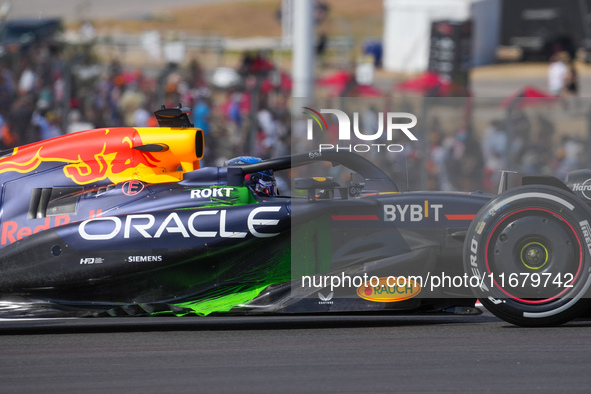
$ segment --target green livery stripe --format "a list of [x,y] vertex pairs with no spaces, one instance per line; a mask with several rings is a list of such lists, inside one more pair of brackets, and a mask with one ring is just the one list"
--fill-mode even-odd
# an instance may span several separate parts
[[265,283],[246,290],[201,301],[197,301],[175,304],[175,306],[184,308],[191,311],[197,315],[202,316],[206,316],[214,312],[226,312],[240,305],[250,302],[260,294],[269,284]]
[[283,245],[276,248],[268,250],[269,258],[263,263],[235,277],[227,279],[228,285],[223,285],[200,296],[198,300],[194,300],[172,304],[178,308],[183,308],[182,312],[165,311],[153,313],[155,315],[170,313],[180,316],[192,313],[201,316],[206,316],[215,312],[226,312],[249,303],[270,285],[291,281],[291,247]]

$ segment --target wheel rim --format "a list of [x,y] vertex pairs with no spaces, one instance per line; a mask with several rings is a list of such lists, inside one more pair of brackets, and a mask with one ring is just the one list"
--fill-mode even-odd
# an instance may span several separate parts
[[[552,279],[563,277],[566,272],[572,274],[571,284],[575,284],[580,273],[583,261],[583,251],[580,237],[570,223],[558,213],[543,208],[527,208],[507,214],[490,230],[486,245],[485,259],[487,272],[493,279],[494,286],[504,295],[514,300],[528,304],[537,304],[549,302],[565,294],[570,288],[558,286],[552,283]],[[543,286],[533,286],[535,282],[528,279],[533,278],[552,278]],[[509,286],[508,277],[511,273],[518,278],[518,286]],[[501,280],[500,273],[505,273],[505,277]]]

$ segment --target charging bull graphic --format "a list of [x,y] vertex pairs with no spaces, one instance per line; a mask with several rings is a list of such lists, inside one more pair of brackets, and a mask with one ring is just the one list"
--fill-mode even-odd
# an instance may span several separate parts
[[39,142],[24,146],[15,148],[11,155],[0,158],[0,174],[11,171],[26,173],[33,171],[45,162],[55,162],[68,163],[63,169],[65,175],[77,184],[83,185],[103,180],[107,178],[114,182],[130,178],[137,167],[145,166],[151,168],[156,167],[159,162],[151,153],[133,148],[143,145],[140,133],[134,128],[126,127],[90,130]]

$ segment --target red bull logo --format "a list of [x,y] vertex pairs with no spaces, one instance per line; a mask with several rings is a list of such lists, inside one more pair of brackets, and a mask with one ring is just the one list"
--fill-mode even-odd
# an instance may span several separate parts
[[16,241],[33,234],[70,223],[70,215],[59,215],[52,218],[46,217],[43,223],[33,227],[25,226],[21,226],[15,221],[7,221],[2,224],[0,235],[0,245],[5,245],[16,242]]
[[0,159],[0,174],[11,171],[26,173],[36,170],[43,162],[54,162],[69,163],[63,167],[64,175],[77,184],[83,185],[103,180],[108,178],[114,182],[132,178],[135,170],[139,167],[155,168],[159,162],[152,153],[138,150],[132,148],[143,145],[140,133],[135,128],[127,127],[90,130],[15,148],[12,155]]

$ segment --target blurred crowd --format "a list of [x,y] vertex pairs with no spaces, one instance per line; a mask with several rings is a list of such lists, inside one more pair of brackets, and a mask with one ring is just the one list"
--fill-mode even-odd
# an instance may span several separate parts
[[205,165],[218,165],[228,159],[243,154],[252,154],[265,158],[289,154],[289,113],[286,86],[274,83],[273,66],[262,53],[246,53],[237,72],[244,82],[241,86],[221,90],[210,87],[206,81],[205,72],[195,58],[184,66],[172,63],[148,76],[145,69],[126,67],[116,60],[103,64],[77,58],[67,58],[49,45],[40,43],[19,54],[0,59],[0,148],[6,149],[65,134],[95,128],[126,126],[144,127],[158,125],[152,112],[162,106],[173,107],[180,105],[191,108],[191,117],[196,127],[202,128],[206,137]]
[[524,176],[543,175],[552,175],[565,182],[570,171],[590,166],[587,155],[585,154],[587,141],[581,137],[564,133],[560,135],[552,120],[542,114],[537,114],[533,119],[521,111],[516,111],[507,119],[493,119],[478,139],[473,133],[462,130],[455,134],[447,134],[437,127],[431,127],[431,142],[427,164],[429,176],[429,188],[433,190],[474,190],[479,189],[489,192],[497,192],[502,170],[512,170],[519,174],[513,178],[514,183]]
[[[291,83],[289,77],[275,68],[264,53],[245,53],[240,66],[236,71],[240,78],[240,84],[223,89],[211,87],[206,72],[195,58],[185,65],[169,64],[161,70],[151,70],[151,76],[143,69],[130,69],[115,60],[105,64],[83,58],[69,57],[45,44],[39,44],[16,56],[0,58],[0,148],[5,149],[87,129],[120,126],[157,126],[153,111],[164,105],[173,107],[179,104],[192,109],[191,116],[196,127],[203,128],[207,147],[203,165],[221,165],[230,158],[242,155],[253,155],[264,159],[291,154],[292,143],[297,151],[303,132],[291,129],[290,98]],[[425,187],[432,190],[496,190],[501,169],[518,169],[522,175],[549,174],[564,179],[569,171],[588,164],[583,162],[584,141],[571,137],[558,137],[550,120],[542,117],[536,120],[536,133],[532,132],[532,122],[524,112],[517,111],[509,123],[504,119],[495,120],[484,130],[473,130],[468,126],[449,132],[435,118],[429,126],[427,148],[407,143],[403,154],[377,155],[370,157],[376,164],[390,174],[402,189],[416,190]],[[378,111],[374,106],[361,116],[362,129],[377,130]],[[332,124],[327,137],[336,139],[336,125]]]
[[[498,189],[502,170],[512,170],[519,174],[510,177],[513,186],[519,184],[522,176],[551,175],[565,181],[569,172],[582,168],[588,168],[591,164],[586,154],[587,140],[559,129],[553,120],[542,112],[513,109],[507,118],[494,119],[481,130],[476,130],[472,122],[451,122],[444,123],[437,114],[428,117],[428,140],[425,144],[421,137],[419,142],[410,141],[402,134],[388,143],[404,146],[401,153],[390,154],[374,149],[362,154],[384,171],[394,180],[401,191],[433,190],[452,191],[472,191],[481,190],[495,194]],[[337,146],[342,150],[349,151],[349,146],[369,143],[353,136],[345,143],[338,140],[338,124],[331,116],[327,116],[328,129],[320,142]],[[369,134],[378,130],[379,113],[390,112],[370,105],[359,113],[359,129]],[[318,147],[318,140],[311,144],[306,138],[306,117],[295,122],[291,140],[295,151],[300,152]],[[326,170],[341,182],[349,180],[349,173],[327,166]],[[305,174],[309,176],[319,174]]]

